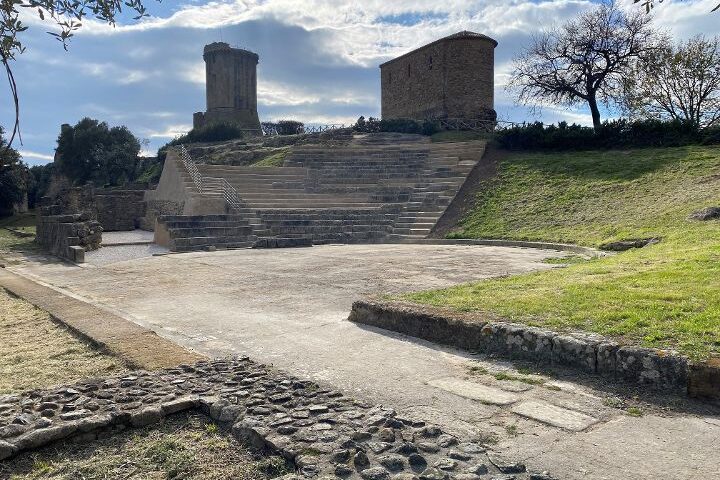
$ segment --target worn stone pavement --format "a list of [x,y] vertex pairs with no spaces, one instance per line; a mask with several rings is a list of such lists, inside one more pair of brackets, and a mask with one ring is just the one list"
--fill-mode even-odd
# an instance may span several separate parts
[[[210,355],[245,354],[258,361],[270,363],[297,376],[318,381],[356,397],[382,403],[401,412],[439,424],[453,433],[498,440],[497,449],[524,460],[532,470],[548,470],[562,479],[720,479],[717,456],[720,445],[720,417],[713,407],[681,399],[649,397],[643,416],[630,416],[620,406],[636,401],[614,393],[588,379],[560,373],[561,378],[519,374],[511,364],[472,355],[346,321],[351,303],[362,294],[405,291],[441,287],[466,281],[549,268],[541,259],[558,253],[530,249],[470,246],[392,245],[356,245],[274,250],[249,250],[157,256],[79,267],[63,263],[31,260],[10,267],[13,271],[54,286],[145,326],[166,337]],[[501,374],[521,376],[525,381],[506,380]]]

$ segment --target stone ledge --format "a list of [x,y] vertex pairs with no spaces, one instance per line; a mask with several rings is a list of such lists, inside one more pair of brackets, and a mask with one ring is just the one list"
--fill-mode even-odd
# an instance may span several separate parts
[[571,244],[567,244],[547,242],[508,240],[498,239],[442,239],[424,238],[420,239],[407,238],[392,240],[391,238],[380,243],[418,244],[441,245],[468,245],[531,248],[549,250],[564,251],[592,257],[604,256],[611,255],[611,253],[601,251],[595,248],[587,247]]
[[355,400],[311,382],[297,379],[243,357],[203,362],[152,372],[134,372],[128,375],[89,380],[44,391],[35,390],[18,395],[0,395],[0,460],[59,441],[88,442],[128,428],[157,424],[170,414],[197,409],[230,430],[235,437],[259,449],[267,449],[293,462],[297,471],[283,479],[414,480],[478,480],[500,478],[499,474],[513,474],[516,480],[552,480],[547,473],[528,473],[524,465],[489,451],[481,444],[451,435],[434,425],[399,415],[392,409]]
[[720,359],[714,359],[702,364],[696,364],[674,351],[623,345],[615,341],[598,335],[577,333],[567,334],[521,324],[509,323],[487,315],[465,313],[427,307],[401,302],[381,302],[370,300],[354,301],[349,321],[385,329],[453,347],[548,365],[558,365],[609,378],[649,386],[658,390],[720,400]]
[[116,356],[131,367],[151,369],[170,367],[182,363],[190,363],[207,358],[197,353],[186,349],[158,335],[154,332],[110,312],[68,295],[59,290],[41,284],[4,268],[0,273],[0,287],[25,300],[50,314],[53,319],[65,326],[77,335],[104,351]]

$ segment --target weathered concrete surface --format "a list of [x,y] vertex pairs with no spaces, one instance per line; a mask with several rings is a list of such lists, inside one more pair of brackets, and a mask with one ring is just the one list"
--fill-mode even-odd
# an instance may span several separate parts
[[[440,424],[457,434],[496,435],[499,448],[526,459],[530,469],[549,470],[562,479],[657,479],[718,478],[715,467],[720,436],[717,411],[705,411],[700,415],[654,410],[637,419],[603,402],[607,394],[576,382],[557,382],[547,386],[507,380],[483,372],[515,372],[506,364],[491,360],[474,361],[477,357],[369,327],[361,327],[345,321],[352,301],[363,294],[441,287],[470,280],[549,267],[539,261],[553,252],[497,247],[406,245],[355,245],[276,250],[248,250],[153,257],[92,268],[80,268],[63,264],[26,263],[12,268],[70,291],[172,339],[213,356],[235,353],[245,354],[299,376],[326,383],[352,396],[379,402],[416,417]],[[594,418],[599,422],[576,433],[512,413],[513,406],[531,400],[562,416],[564,409]],[[510,392],[519,399],[516,403],[503,406],[486,404],[430,384],[435,380],[451,377]]]

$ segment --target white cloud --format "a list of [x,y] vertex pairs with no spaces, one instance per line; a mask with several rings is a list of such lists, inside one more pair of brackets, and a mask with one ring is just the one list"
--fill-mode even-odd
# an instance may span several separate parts
[[186,124],[181,124],[177,125],[168,125],[164,126],[164,130],[159,131],[149,130],[144,131],[142,135],[149,138],[158,138],[163,139],[167,138],[171,139],[181,135],[185,134],[192,129],[192,125]]
[[23,159],[31,159],[45,161],[54,161],[54,155],[50,154],[46,154],[38,152],[27,150],[20,150],[19,152]]
[[267,106],[275,106],[279,105],[288,106],[293,106],[317,104],[321,101],[321,96],[308,92],[303,88],[299,86],[291,86],[276,82],[265,80],[261,80],[258,85],[258,103]]
[[84,74],[105,79],[121,85],[128,85],[145,81],[153,77],[159,76],[160,72],[154,71],[145,71],[126,68],[111,62],[98,63],[90,62],[75,65],[75,67]]

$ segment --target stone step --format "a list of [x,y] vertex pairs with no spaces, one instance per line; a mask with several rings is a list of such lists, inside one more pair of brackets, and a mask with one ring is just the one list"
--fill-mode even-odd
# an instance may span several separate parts
[[199,221],[197,220],[206,221],[241,221],[245,218],[241,215],[225,214],[209,214],[207,215],[163,215],[159,217],[159,221]]
[[244,235],[240,236],[207,236],[189,237],[175,238],[170,240],[170,249],[172,250],[184,247],[191,247],[215,245],[228,244],[240,244],[246,242],[250,242],[254,241],[255,237],[250,238],[250,235]]
[[167,228],[171,239],[178,240],[183,238],[204,237],[237,237],[250,235],[252,232],[252,228],[248,225],[238,227],[181,227],[179,228],[171,227]]
[[170,251],[181,252],[187,252],[209,250],[207,249],[213,248],[218,250],[235,249],[250,248],[254,246],[257,241],[254,239],[235,242],[211,241],[210,243],[205,244],[185,245],[172,247]]

